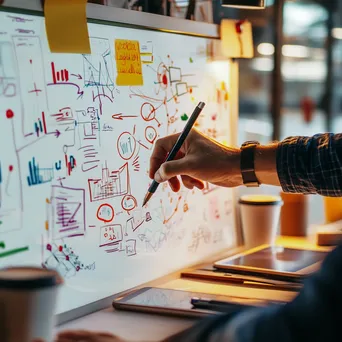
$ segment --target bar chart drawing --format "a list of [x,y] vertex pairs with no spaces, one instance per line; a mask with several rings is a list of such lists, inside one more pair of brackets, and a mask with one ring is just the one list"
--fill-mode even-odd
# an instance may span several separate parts
[[118,170],[110,171],[107,166],[102,169],[102,178],[96,179],[88,179],[89,193],[91,202],[102,200],[115,197],[122,196],[128,194],[129,186],[128,163],[119,168]]
[[51,62],[50,66],[51,68],[50,70],[52,78],[52,83],[49,83],[46,85],[51,86],[63,86],[67,85],[75,87],[77,90],[77,95],[78,95],[77,99],[81,98],[84,94],[84,91],[82,91],[80,86],[72,80],[71,81],[70,76],[74,76],[74,77],[76,81],[83,78],[82,77],[82,76],[78,74],[78,75],[74,74],[70,74],[68,69],[63,68],[59,70],[57,70],[55,63],[56,62]]
[[34,156],[31,161],[28,162],[28,168],[29,174],[27,177],[27,182],[29,186],[33,186],[46,183],[51,182],[54,177],[54,171],[53,167],[47,168],[40,168],[38,162],[37,164],[36,160]]
[[55,84],[59,82],[68,82],[69,80],[69,73],[67,69],[63,69],[59,71],[57,71],[55,70],[55,66],[54,62],[51,62],[51,68],[53,83]]
[[42,112],[41,116],[34,124],[34,131],[37,137],[38,137],[43,134],[47,134],[47,130],[46,123],[45,114],[46,113]]

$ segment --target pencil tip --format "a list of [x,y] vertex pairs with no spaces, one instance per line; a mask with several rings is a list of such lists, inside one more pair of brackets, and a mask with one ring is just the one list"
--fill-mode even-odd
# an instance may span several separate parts
[[145,197],[143,201],[143,203],[142,207],[144,207],[150,199],[152,195],[152,193],[148,192]]

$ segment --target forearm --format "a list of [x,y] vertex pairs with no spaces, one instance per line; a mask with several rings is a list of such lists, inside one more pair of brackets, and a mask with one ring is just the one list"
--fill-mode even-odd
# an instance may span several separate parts
[[279,179],[283,190],[287,192],[311,194],[317,193],[326,196],[342,196],[342,134],[335,134],[328,133],[324,134],[318,134],[311,137],[290,137],[280,142],[277,151],[277,170]]
[[280,142],[257,147],[255,155],[255,169],[256,175],[260,183],[270,185],[281,186],[285,192],[312,194],[317,193],[326,196],[342,196],[342,134],[319,134],[312,137],[290,137]]

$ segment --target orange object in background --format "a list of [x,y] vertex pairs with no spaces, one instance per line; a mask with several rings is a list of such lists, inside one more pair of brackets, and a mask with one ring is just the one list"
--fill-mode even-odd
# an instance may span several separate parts
[[307,96],[306,96],[302,98],[301,103],[301,107],[303,114],[304,120],[306,123],[310,123],[311,122],[313,118],[313,114],[315,109],[315,104],[311,97]]
[[325,219],[326,223],[330,223],[335,222],[339,220],[342,220],[342,198],[340,197],[324,197],[324,201]]
[[301,194],[285,193],[283,192],[280,194],[284,204],[281,211],[280,224],[280,235],[285,236],[307,236],[308,220],[308,196]]

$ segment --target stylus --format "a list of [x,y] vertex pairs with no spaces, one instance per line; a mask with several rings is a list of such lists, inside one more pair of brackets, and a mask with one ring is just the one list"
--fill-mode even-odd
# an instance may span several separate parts
[[293,283],[288,281],[274,280],[268,279],[268,278],[248,276],[234,274],[228,273],[224,273],[224,277],[226,277],[236,281],[239,280],[243,282],[244,283],[256,283],[274,286],[286,286],[290,288],[302,288],[303,285],[300,283]]
[[252,307],[252,306],[235,303],[221,301],[213,300],[206,300],[198,298],[192,298],[191,300],[191,304],[192,304],[194,308],[207,310],[214,311],[224,312],[229,313],[241,311],[241,310]]
[[[199,102],[189,119],[182,132],[179,136],[175,144],[168,155],[166,160],[164,161],[170,161],[174,159],[182,146],[185,140],[190,132],[198,117],[205,105],[205,103],[203,102]],[[159,185],[159,183],[154,180],[153,180],[146,194],[143,203],[143,207],[149,201],[157,189]]]

